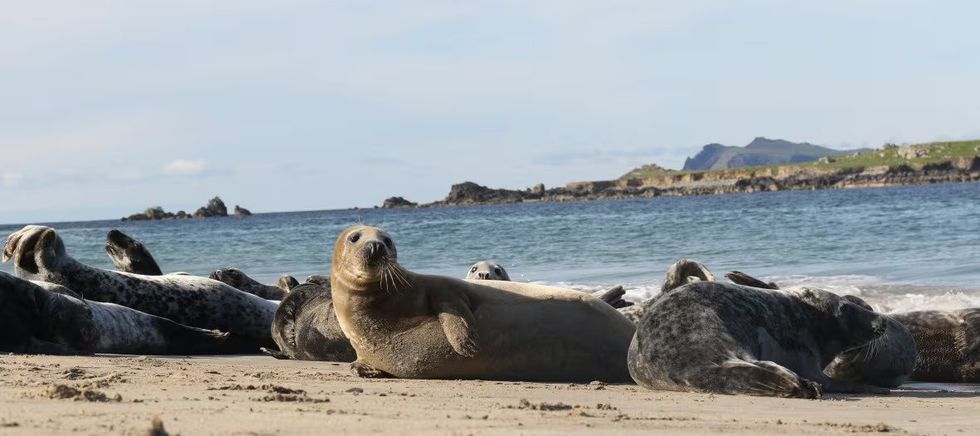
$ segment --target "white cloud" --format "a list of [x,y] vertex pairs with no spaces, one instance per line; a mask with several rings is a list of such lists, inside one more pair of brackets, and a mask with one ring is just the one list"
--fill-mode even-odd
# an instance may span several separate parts
[[13,172],[3,172],[0,176],[0,185],[7,188],[11,188],[19,186],[22,182],[24,178],[23,173]]
[[205,170],[207,164],[202,160],[189,160],[177,159],[165,165],[163,171],[167,175],[192,175],[199,174]]

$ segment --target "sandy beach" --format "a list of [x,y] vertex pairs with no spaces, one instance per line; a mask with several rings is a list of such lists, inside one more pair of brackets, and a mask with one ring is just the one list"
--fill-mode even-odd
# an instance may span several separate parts
[[408,434],[489,434],[648,433],[652,431],[674,434],[815,434],[838,433],[976,434],[980,419],[980,393],[927,390],[898,390],[887,396],[854,396],[830,395],[819,401],[649,391],[634,385],[572,384],[438,380],[360,380],[349,373],[347,363],[282,361],[263,356],[201,357],[107,356],[79,357],[4,355],[0,359],[0,434],[147,434],[157,417],[169,434]]

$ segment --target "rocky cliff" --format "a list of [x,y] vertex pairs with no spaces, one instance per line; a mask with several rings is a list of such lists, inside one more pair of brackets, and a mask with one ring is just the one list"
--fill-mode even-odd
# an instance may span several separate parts
[[869,150],[837,150],[808,143],[795,143],[783,140],[758,137],[744,147],[728,146],[716,143],[705,145],[698,154],[687,159],[682,170],[700,170],[723,169],[811,162],[826,156],[839,156],[868,151]]

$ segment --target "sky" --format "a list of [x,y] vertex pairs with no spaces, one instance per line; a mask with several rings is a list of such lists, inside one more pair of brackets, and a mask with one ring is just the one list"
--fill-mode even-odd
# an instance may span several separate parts
[[980,138],[980,3],[965,1],[465,1],[149,1],[113,0],[69,1],[5,1],[0,19],[0,224],[118,218],[158,204],[168,210],[194,210],[215,195],[256,212],[371,207],[396,194],[421,203],[444,198],[453,182],[471,181],[494,187],[562,186],[571,181],[613,179],[646,162],[676,168],[707,143],[745,145],[757,136],[809,142],[837,148],[876,147],[885,144]]

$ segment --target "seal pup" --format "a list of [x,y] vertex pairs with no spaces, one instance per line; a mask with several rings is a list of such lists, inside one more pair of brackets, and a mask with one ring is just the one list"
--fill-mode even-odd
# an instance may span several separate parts
[[351,369],[362,377],[432,378],[586,382],[596,380],[623,382],[630,380],[624,357],[635,327],[614,309],[588,294],[554,287],[503,281],[466,281],[454,278],[413,273],[398,265],[396,247],[390,235],[381,229],[355,225],[340,233],[334,247],[331,278],[334,304],[340,326],[356,351],[357,358]]
[[309,282],[298,285],[285,297],[276,312],[272,328],[272,336],[279,348],[280,352],[262,350],[274,357],[284,359],[353,362],[356,358],[355,351],[341,329],[334,308],[329,283],[325,286],[318,283]]
[[208,329],[214,329],[231,333],[225,345],[230,350],[257,352],[260,346],[273,346],[270,327],[278,304],[238,290],[223,283],[203,277],[179,275],[148,276],[105,270],[82,264],[67,254],[63,242],[54,229],[42,226],[28,226],[8,236],[4,247],[2,261],[14,260],[15,272],[21,278],[55,283],[69,288],[90,300],[119,304],[150,314],[166,318],[185,325]]
[[808,288],[797,291],[766,290],[714,282],[694,282],[660,295],[651,302],[639,325],[629,350],[628,363],[631,376],[638,384],[651,389],[808,398],[819,398],[823,392],[861,392],[886,393],[887,389],[832,380],[822,371],[838,353],[864,345],[880,336],[886,327],[883,317],[832,293]]
[[[832,379],[891,388],[895,388],[908,381],[914,369],[918,353],[916,342],[908,328],[892,316],[882,315],[886,323],[885,331],[880,337],[863,346],[840,353],[823,371]],[[780,289],[776,283],[763,281],[742,272],[734,271],[726,274],[727,278],[737,283],[765,289]],[[870,311],[875,311],[869,304],[857,296],[846,295],[841,297]]]
[[163,274],[160,268],[155,260],[143,243],[135,239],[116,229],[112,229],[107,234],[105,246],[105,250],[118,271],[146,275],[158,276]]
[[916,311],[890,315],[908,328],[918,349],[918,357],[911,379],[916,381],[931,382],[980,383],[980,307],[950,311]]
[[209,278],[226,284],[244,292],[269,300],[282,300],[288,293],[277,286],[272,286],[263,284],[253,279],[240,270],[233,268],[222,268],[214,271],[210,273]]
[[133,354],[196,354],[221,352],[227,333],[190,327],[119,305],[81,300],[73,291],[56,284],[26,281],[0,271],[0,351],[24,353],[70,355],[100,353]]
[[[488,280],[509,281],[511,280],[507,272],[502,266],[497,263],[489,261],[479,261],[471,266],[466,275],[466,280]],[[592,295],[607,303],[611,306],[618,309],[633,306],[634,303],[624,300],[625,290],[622,286],[616,286],[607,290],[593,292]]]

